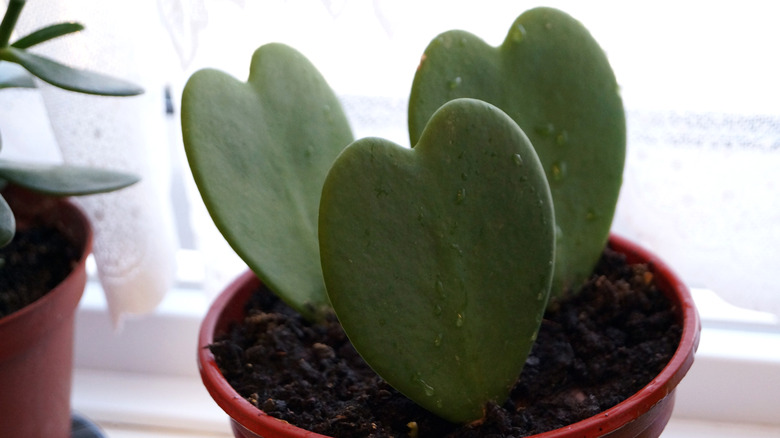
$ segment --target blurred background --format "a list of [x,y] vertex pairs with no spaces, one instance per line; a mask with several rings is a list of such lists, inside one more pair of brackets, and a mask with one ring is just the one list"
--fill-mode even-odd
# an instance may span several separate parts
[[[628,122],[628,149],[623,188],[613,230],[656,251],[692,286],[710,289],[733,304],[780,314],[780,283],[775,278],[780,258],[780,122],[780,39],[775,31],[780,5],[766,1],[708,2],[662,0],[651,2],[590,1],[549,1],[544,4],[562,9],[581,21],[601,44],[614,68],[624,100]],[[132,147],[105,146],[110,150],[94,160],[109,162],[115,156],[119,163],[143,170],[159,195],[157,226],[170,247],[151,251],[197,250],[205,259],[207,289],[215,291],[243,267],[212,227],[191,182],[182,149],[178,123],[180,94],[187,77],[198,69],[211,66],[246,80],[250,56],[258,46],[275,40],[299,49],[317,66],[341,98],[357,136],[382,136],[407,146],[406,107],[410,85],[422,51],[438,33],[457,28],[474,33],[493,45],[499,45],[516,16],[538,3],[503,0],[459,1],[339,0],[173,0],[119,1],[77,0],[62,2],[31,0],[17,26],[22,33],[56,20],[76,20],[87,24],[86,31],[42,47],[45,54],[142,83],[148,92],[129,111],[142,134]],[[14,135],[39,135],[39,158],[76,160],[85,154],[68,152],[66,133],[52,134],[26,124],[3,123],[4,154],[13,154]],[[19,116],[19,108],[36,111],[4,91],[0,111],[2,117]],[[48,91],[42,91],[43,127],[57,103]],[[104,124],[105,109],[96,108],[88,117]]]

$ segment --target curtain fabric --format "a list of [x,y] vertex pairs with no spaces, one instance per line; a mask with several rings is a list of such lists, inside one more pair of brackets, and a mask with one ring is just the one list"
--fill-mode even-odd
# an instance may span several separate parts
[[[219,290],[242,266],[212,226],[186,170],[179,138],[178,113],[168,120],[160,117],[161,89],[169,85],[175,108],[185,79],[199,67],[219,68],[245,81],[252,52],[261,45],[275,40],[295,47],[311,59],[342,98],[357,137],[379,135],[407,145],[405,109],[412,78],[421,53],[431,39],[444,30],[462,28],[484,38],[490,44],[499,45],[515,17],[526,7],[511,1],[462,2],[352,1],[314,0],[298,1],[188,0],[126,1],[74,0],[51,2],[31,0],[18,25],[32,31],[31,17],[39,24],[65,20],[81,20],[88,28],[74,45],[46,44],[47,55],[139,82],[148,90],[143,97],[127,99],[92,98],[43,89],[46,105],[65,161],[112,166],[141,173],[145,182],[129,190],[84,201],[97,223],[99,240],[95,251],[113,315],[150,309],[159,298],[169,279],[175,235],[171,224],[182,209],[172,210],[168,194],[174,180],[183,186],[189,202],[184,223],[193,230],[194,244],[206,257],[207,290]],[[585,23],[610,57],[624,96],[628,123],[628,150],[624,181],[613,229],[656,252],[692,286],[708,288],[735,304],[780,315],[780,287],[775,277],[780,257],[780,136],[779,84],[780,67],[769,54],[776,52],[773,20],[780,8],[770,2],[749,1],[735,9],[729,4],[700,5],[665,1],[644,5],[604,2],[549,1]]]

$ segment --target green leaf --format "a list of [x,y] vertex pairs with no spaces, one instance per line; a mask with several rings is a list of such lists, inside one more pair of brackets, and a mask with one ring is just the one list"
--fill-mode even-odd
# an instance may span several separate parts
[[0,178],[19,186],[43,193],[58,196],[77,196],[107,192],[117,190],[133,184],[139,180],[137,176],[131,174],[82,166],[60,165],[50,165],[14,162],[6,160],[0,160]]
[[90,94],[112,96],[131,96],[143,93],[143,89],[133,83],[120,79],[90,71],[73,68],[44,57],[13,47],[0,48],[0,59],[21,65],[32,74],[53,85],[66,90]]
[[192,76],[184,89],[182,101],[182,126],[185,149],[196,183],[215,224],[234,249],[266,284],[287,303],[310,319],[316,319],[324,309],[329,307],[323,284],[317,238],[317,214],[322,183],[331,164],[340,151],[353,139],[347,120],[335,95],[318,71],[303,55],[291,48],[280,44],[269,44],[259,48],[253,55],[248,82],[241,82],[220,71],[203,69]]
[[7,88],[36,88],[36,85],[31,74],[22,67],[16,64],[8,62],[0,62],[0,89]]
[[21,38],[12,44],[12,47],[20,49],[26,49],[35,45],[72,33],[78,32],[84,29],[84,26],[79,23],[71,22],[65,22],[51,25],[35,31],[27,36]]
[[0,194],[0,247],[7,245],[13,238],[15,234],[15,229],[16,225],[14,216],[12,211],[6,200]]
[[553,209],[549,189],[539,160],[522,130],[501,110],[480,100],[460,99],[446,104],[434,114],[413,150],[382,139],[370,138],[353,142],[336,160],[324,184],[320,210],[319,233],[323,272],[330,300],[349,338],[364,359],[382,378],[421,406],[452,422],[465,422],[481,418],[486,401],[503,402],[520,373],[535,338],[546,305],[552,275],[554,252]]
[[567,288],[577,288],[592,271],[606,243],[622,179],[626,139],[624,112],[615,77],[603,51],[585,28],[577,21],[563,12],[547,8],[539,8],[525,12],[514,23],[501,47],[491,47],[478,37],[463,31],[446,32],[434,39],[426,50],[415,77],[409,103],[409,126],[412,145],[419,138],[429,118],[445,101],[461,97],[471,97],[491,102],[509,114],[527,134],[535,148],[546,171],[555,205],[557,232],[556,270],[552,294],[559,295]]

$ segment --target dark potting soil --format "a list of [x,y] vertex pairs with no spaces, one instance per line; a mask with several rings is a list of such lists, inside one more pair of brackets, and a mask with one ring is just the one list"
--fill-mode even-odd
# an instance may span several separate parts
[[0,249],[0,317],[8,315],[39,299],[61,282],[72,271],[80,256],[79,250],[59,231],[52,227],[33,227],[28,229],[18,230],[11,243]]
[[417,406],[380,379],[357,354],[334,317],[328,325],[312,326],[265,289],[256,293],[248,305],[246,319],[210,347],[228,381],[242,396],[267,413],[304,429],[335,437],[408,437],[413,427],[419,437],[521,437],[561,427],[594,415],[619,403],[649,383],[666,365],[679,343],[681,331],[669,302],[653,285],[652,274],[645,265],[626,265],[624,256],[607,249],[592,277],[576,297],[558,302],[546,315],[534,347],[508,401],[488,407],[485,419],[478,425],[455,425],[440,419]]

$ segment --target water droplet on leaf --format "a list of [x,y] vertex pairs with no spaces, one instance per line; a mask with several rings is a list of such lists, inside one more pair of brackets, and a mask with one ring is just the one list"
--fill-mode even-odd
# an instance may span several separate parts
[[568,135],[567,131],[564,130],[556,136],[556,142],[559,146],[563,146],[567,144],[568,140]]
[[514,42],[519,43],[525,39],[527,32],[525,28],[522,24],[516,24],[510,31],[510,37]]
[[463,250],[461,249],[459,244],[455,243],[451,243],[450,246],[458,255],[462,256],[463,254]]
[[536,132],[541,135],[547,137],[551,136],[555,132],[555,128],[553,123],[547,123],[536,127]]
[[462,81],[462,77],[458,76],[448,82],[448,85],[451,90],[453,90],[457,88],[461,85]]
[[459,204],[463,203],[466,197],[466,192],[465,188],[462,188],[457,192],[456,197],[456,203]]
[[437,293],[440,298],[445,298],[446,296],[443,283],[441,279],[437,279],[435,286],[436,290]]
[[516,154],[513,156],[513,160],[516,165],[521,166],[523,165],[523,159],[521,155],[520,154]]
[[556,224],[555,229],[555,238],[556,240],[560,240],[562,239],[564,234],[562,228],[561,229],[560,225]]
[[567,165],[565,161],[554,162],[550,170],[551,178],[554,182],[559,182],[566,178],[567,172]]
[[425,394],[430,397],[434,395],[435,395],[435,388],[425,382],[422,378],[419,373],[413,379],[416,384],[420,385],[423,389]]

